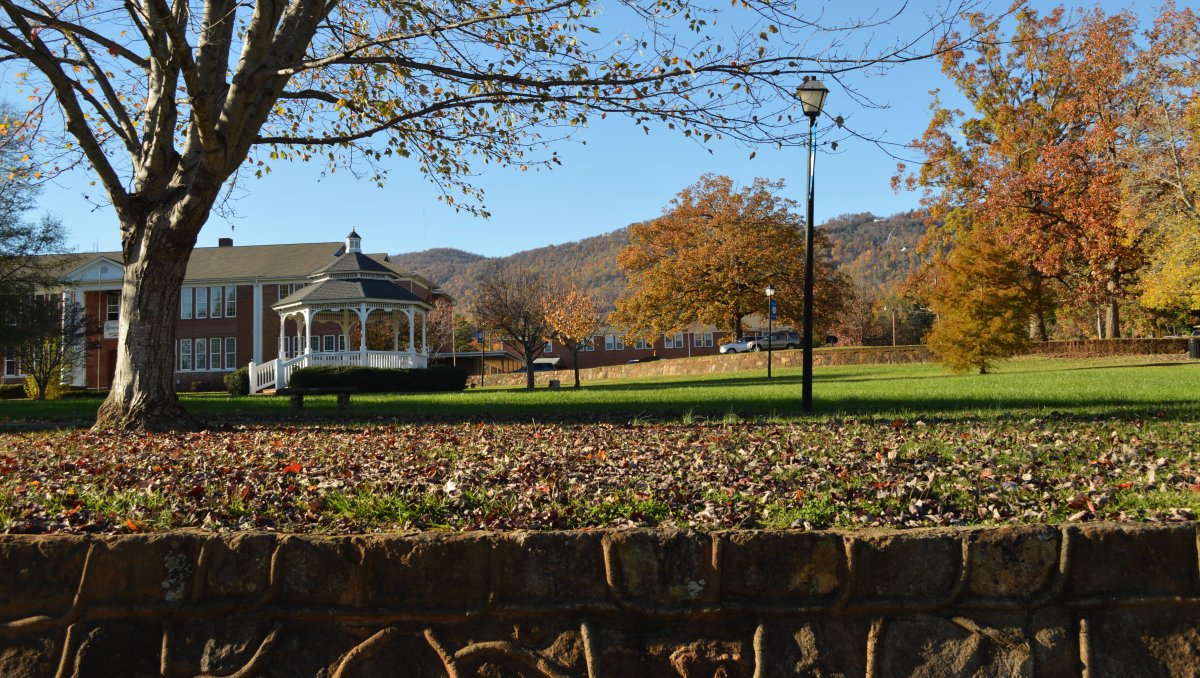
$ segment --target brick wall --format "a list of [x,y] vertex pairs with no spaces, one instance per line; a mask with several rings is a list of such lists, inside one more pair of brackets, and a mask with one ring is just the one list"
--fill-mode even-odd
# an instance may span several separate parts
[[589,676],[958,675],[1193,675],[1200,662],[1200,582],[1196,523],[1169,526],[1111,524],[874,532],[697,532],[664,530],[389,535],[330,537],[185,533],[128,537],[4,536],[0,543],[0,675],[12,676],[71,675]]

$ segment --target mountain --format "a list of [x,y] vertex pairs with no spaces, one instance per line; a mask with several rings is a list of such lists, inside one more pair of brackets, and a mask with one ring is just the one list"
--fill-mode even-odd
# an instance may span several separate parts
[[439,285],[460,301],[466,300],[475,280],[495,266],[520,266],[532,268],[550,276],[560,276],[576,280],[594,292],[604,308],[611,309],[615,300],[626,287],[625,275],[616,266],[616,255],[628,241],[628,228],[576,241],[523,251],[504,257],[489,258],[455,249],[440,248],[390,256],[390,260],[399,267],[418,273]]
[[[628,227],[613,232],[559,245],[553,245],[520,252],[504,257],[489,258],[456,249],[440,248],[390,256],[391,261],[400,267],[417,273],[440,285],[461,302],[467,300],[474,281],[494,266],[526,266],[551,276],[561,276],[578,280],[594,291],[603,306],[611,310],[614,300],[625,290],[626,278],[616,265],[616,255],[628,242]],[[830,238],[834,262],[857,282],[860,289],[871,295],[894,288],[920,263],[915,247],[924,232],[921,214],[916,211],[880,218],[868,213],[841,215],[819,226]]]
[[870,213],[846,214],[833,218],[820,226],[831,242],[834,263],[854,280],[861,291],[869,295],[887,294],[905,280],[911,271],[919,266],[923,259],[916,249],[925,231],[922,212],[911,211],[880,218]]

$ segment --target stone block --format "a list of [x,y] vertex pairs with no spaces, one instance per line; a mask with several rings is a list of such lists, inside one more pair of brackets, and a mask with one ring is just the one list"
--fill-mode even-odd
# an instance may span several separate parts
[[816,603],[829,598],[846,580],[845,542],[840,534],[825,532],[739,532],[720,535],[722,542],[720,567],[722,599],[770,602],[792,602],[805,601]]
[[130,603],[161,602],[181,604],[190,600],[194,582],[195,567],[204,538],[196,534],[180,532],[157,535],[111,537],[100,542],[94,551],[88,575],[85,596],[88,601]]
[[969,590],[975,595],[991,597],[1024,597],[1040,592],[1051,580],[1057,571],[1061,533],[1058,529],[1043,525],[1029,525],[998,528],[978,531],[971,547],[971,567]]
[[1088,614],[1089,666],[1090,676],[1200,676],[1200,611],[1196,607],[1174,608],[1163,606],[1158,608],[1147,607],[1097,610]]
[[493,537],[479,534],[422,534],[420,535],[360,539],[359,544],[363,551],[363,573],[368,594],[364,604],[373,607],[383,607],[427,611],[462,612],[485,606],[491,589]]
[[277,545],[277,537],[269,534],[239,534],[231,536],[209,538],[204,545],[207,563],[202,594],[205,599],[215,599],[257,597],[265,594],[269,586],[271,561]]
[[1081,669],[1079,647],[1079,637],[1073,614],[1062,608],[1043,608],[1031,613],[1029,622],[1034,663],[1034,675],[1039,677],[1054,678],[1059,676],[1080,675]]
[[361,577],[358,552],[351,540],[344,538],[286,537],[280,541],[278,557],[282,559],[280,579],[276,584],[281,601],[311,605],[353,605],[359,602],[361,591],[356,585]]
[[1142,594],[1195,595],[1198,589],[1197,546],[1195,525],[1157,526],[1129,524],[1097,524],[1068,528],[1074,531],[1067,594],[1076,596],[1119,593]]
[[857,542],[854,546],[854,570],[857,581],[856,593],[858,597],[934,598],[949,593],[958,581],[962,567],[962,532],[937,530],[912,530],[914,531],[856,536]]
[[519,607],[523,604],[557,605],[566,608],[609,601],[600,532],[569,532],[547,533],[530,532],[500,536],[495,542],[493,561],[494,572],[492,588],[496,602]]
[[39,635],[11,636],[0,633],[0,676],[53,676],[57,667],[61,643],[61,632],[54,632]]
[[608,533],[605,537],[610,549],[611,557],[609,565],[613,570],[617,598],[667,606],[692,605],[713,602],[716,596],[715,573],[712,566],[711,539],[708,535],[683,530],[634,530]]
[[79,584],[89,544],[87,539],[76,537],[0,537],[0,610],[0,623],[31,616],[61,614],[70,608]]
[[1030,646],[1024,636],[1024,614],[1018,613],[1008,616],[970,617],[958,616],[951,618],[935,616],[904,617],[887,622],[883,631],[881,646],[875,650],[879,655],[879,674],[886,676],[908,676],[916,678],[940,678],[946,676],[1028,676],[1033,674],[1033,661]]
[[122,620],[109,621],[79,630],[73,656],[68,656],[66,665],[74,676],[121,676],[125,678],[159,678],[161,674],[163,633],[161,623],[150,620]]

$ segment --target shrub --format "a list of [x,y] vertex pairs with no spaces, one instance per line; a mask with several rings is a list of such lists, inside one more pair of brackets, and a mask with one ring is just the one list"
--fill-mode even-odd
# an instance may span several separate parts
[[224,384],[227,391],[230,395],[237,396],[249,395],[249,388],[250,384],[248,368],[242,367],[224,376]]
[[346,366],[318,366],[297,370],[290,376],[289,387],[297,388],[354,387],[363,392],[451,392],[464,390],[467,378],[466,370],[450,366],[435,366],[425,369],[402,369],[398,370],[377,368]]
[[193,392],[204,392],[210,390],[210,383],[206,380],[198,380],[191,382],[190,389]]
[[[61,399],[68,387],[62,384],[60,379],[56,375],[51,377],[46,386],[45,397],[46,400],[56,400]],[[23,388],[26,396],[30,399],[37,399],[39,394],[38,384],[32,375],[26,376]]]
[[26,397],[25,386],[23,383],[14,383],[12,384],[0,384],[0,400],[21,399]]
[[109,389],[71,389],[62,394],[62,398],[67,399],[103,399],[108,397]]

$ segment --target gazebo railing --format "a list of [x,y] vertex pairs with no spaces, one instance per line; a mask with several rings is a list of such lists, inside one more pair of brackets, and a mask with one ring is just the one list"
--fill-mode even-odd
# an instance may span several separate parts
[[250,394],[254,394],[272,388],[286,388],[294,371],[308,366],[363,366],[387,369],[423,369],[428,367],[427,356],[407,352],[369,351],[365,353],[357,351],[309,353],[299,355],[290,359],[278,359],[261,364],[249,363]]

